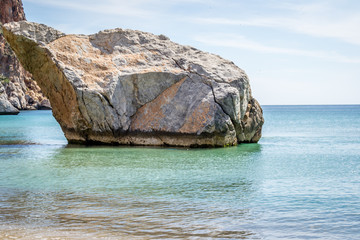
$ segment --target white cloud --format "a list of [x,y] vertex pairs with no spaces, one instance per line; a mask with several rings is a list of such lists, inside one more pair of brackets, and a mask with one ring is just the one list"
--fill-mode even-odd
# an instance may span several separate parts
[[360,23],[360,15],[358,12],[344,11],[333,6],[328,3],[320,3],[313,4],[287,4],[277,5],[276,8],[288,11],[280,15],[275,11],[269,11],[270,14],[274,12],[274,15],[262,16],[251,16],[235,18],[223,18],[219,17],[211,18],[192,18],[191,21],[197,23],[207,24],[251,26],[284,29],[288,31],[319,37],[332,38],[353,44],[360,45],[360,33],[359,29]]
[[285,48],[265,45],[261,43],[247,39],[245,37],[237,35],[228,35],[220,34],[218,35],[207,35],[195,36],[194,40],[207,45],[214,46],[226,47],[237,48],[259,52],[264,53],[270,53],[283,54],[316,58],[324,59],[330,61],[348,63],[360,63],[360,59],[356,58],[350,58],[346,56],[341,55],[335,52],[318,51],[306,50],[291,48]]
[[[39,4],[46,6],[52,6],[70,9],[75,9],[85,13],[89,12],[97,14],[136,17],[140,19],[147,19],[151,20],[160,16],[164,18],[170,17],[181,21],[187,18],[192,24],[196,23],[212,25],[236,25],[261,27],[281,29],[288,31],[319,37],[333,38],[350,43],[360,45],[360,14],[348,6],[347,12],[337,7],[334,1],[317,1],[314,3],[296,3],[285,1],[269,1],[262,3],[262,10],[256,15],[251,15],[254,9],[259,7],[250,2],[246,3],[235,1],[226,1],[221,5],[229,4],[243,13],[235,16],[222,17],[231,10],[223,6],[213,18],[177,15],[172,13],[174,7],[183,7],[192,4],[199,9],[199,14],[205,6],[210,6],[214,3],[219,9],[221,4],[217,1],[211,0],[170,0],[166,1],[160,0],[104,0],[102,1],[94,0],[25,0],[23,1]],[[244,5],[248,8],[243,9]]]
[[137,0],[131,4],[128,3],[132,1],[125,2],[109,0],[105,1],[94,1],[76,0],[78,1],[66,0],[59,1],[53,0],[25,0],[29,2],[49,6],[59,7],[68,9],[79,10],[83,12],[90,12],[100,14],[114,15],[129,16],[134,16],[142,18],[151,16],[156,13],[148,11],[138,7],[136,3],[142,2],[141,0]]
[[168,7],[171,6],[181,4],[208,4],[214,0],[170,0],[166,1],[160,0],[105,0],[100,1],[90,0],[24,0],[24,2],[29,2],[49,6],[61,7],[62,8],[79,10],[83,12],[89,12],[98,13],[110,15],[133,16],[143,18],[149,17],[153,17],[157,16]]

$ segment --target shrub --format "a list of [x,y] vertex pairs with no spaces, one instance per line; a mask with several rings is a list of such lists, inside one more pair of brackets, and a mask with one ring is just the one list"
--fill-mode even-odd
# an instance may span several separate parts
[[3,84],[8,84],[10,81],[10,79],[2,75],[0,75],[0,82]]

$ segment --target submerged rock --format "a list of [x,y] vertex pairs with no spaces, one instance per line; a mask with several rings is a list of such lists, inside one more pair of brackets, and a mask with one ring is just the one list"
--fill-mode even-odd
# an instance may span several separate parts
[[66,35],[45,25],[23,21],[4,24],[4,35],[25,68],[32,73],[42,90],[50,100],[54,116],[61,126],[68,142],[119,144],[189,146],[220,146],[235,145],[242,142],[257,142],[261,136],[261,129],[264,122],[260,105],[252,96],[247,75],[233,63],[213,54],[207,53],[191,47],[176,44],[163,35],[159,36],[139,31],[119,29],[107,30],[91,35]]

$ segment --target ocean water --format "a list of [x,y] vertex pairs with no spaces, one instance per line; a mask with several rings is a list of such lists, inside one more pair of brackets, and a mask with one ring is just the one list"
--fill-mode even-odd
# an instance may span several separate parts
[[263,106],[265,122],[262,138],[258,144],[244,144],[236,147],[212,149],[155,148],[147,147],[84,147],[68,144],[50,111],[25,111],[16,116],[0,116],[0,239],[225,239],[360,239],[360,105],[341,106]]

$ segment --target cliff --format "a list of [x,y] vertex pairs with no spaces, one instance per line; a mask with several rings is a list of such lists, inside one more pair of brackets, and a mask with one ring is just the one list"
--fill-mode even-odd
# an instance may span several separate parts
[[3,28],[5,37],[26,69],[31,72],[43,91],[50,99],[54,115],[69,142],[119,144],[189,146],[221,146],[234,145],[244,142],[257,142],[261,136],[261,129],[264,121],[261,108],[257,101],[252,97],[248,78],[244,71],[239,68],[233,63],[213,54],[207,53],[191,47],[177,44],[162,35],[158,36],[140,31],[118,29],[102,31],[92,35],[66,35],[45,25],[23,21],[6,24]]
[[[43,95],[40,88],[32,78],[32,75],[23,68],[3,36],[2,30],[0,32],[0,89],[3,89],[0,99],[0,106],[8,106],[3,108],[9,110],[19,112],[15,109],[23,110],[22,109],[50,109],[50,103]],[[0,0],[0,19],[2,24],[14,21],[20,21],[25,20],[25,16],[21,0]],[[0,113],[2,108],[0,107]]]

